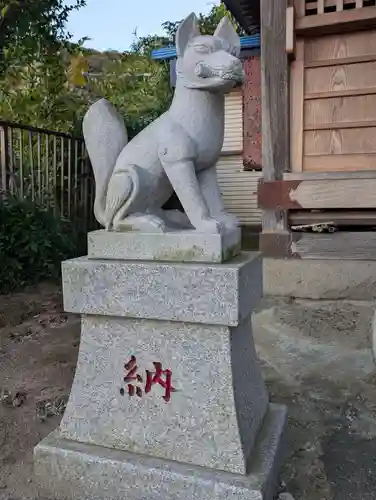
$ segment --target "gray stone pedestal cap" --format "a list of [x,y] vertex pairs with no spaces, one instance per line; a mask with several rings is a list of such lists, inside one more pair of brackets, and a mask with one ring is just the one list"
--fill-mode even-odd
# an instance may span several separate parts
[[262,295],[262,259],[259,253],[245,253],[241,254],[229,262],[222,264],[171,263],[110,260],[93,260],[85,257],[66,261],[62,263],[64,308],[68,312],[92,315],[101,315],[191,322],[232,326],[236,326],[251,313],[252,309],[257,305]]

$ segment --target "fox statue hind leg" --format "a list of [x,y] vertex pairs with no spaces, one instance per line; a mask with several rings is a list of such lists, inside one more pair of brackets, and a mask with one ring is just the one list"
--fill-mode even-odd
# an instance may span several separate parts
[[165,228],[165,222],[156,215],[140,212],[144,207],[140,205],[139,200],[142,187],[142,171],[136,165],[129,165],[127,166],[122,166],[121,170],[116,170],[113,174],[110,180],[107,193],[107,200],[105,212],[107,223],[106,229],[111,229],[111,227],[116,231],[129,231],[158,232],[163,232]]

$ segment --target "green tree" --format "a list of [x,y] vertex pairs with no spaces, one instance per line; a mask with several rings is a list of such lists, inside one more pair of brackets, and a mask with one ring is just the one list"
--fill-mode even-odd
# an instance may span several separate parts
[[[200,30],[202,34],[213,34],[218,24],[223,17],[226,16],[230,19],[239,34],[242,35],[244,34],[243,30],[238,24],[229,11],[228,11],[223,3],[221,3],[217,6],[215,4],[207,15],[200,13],[198,16],[198,23]],[[175,38],[176,32],[182,20],[173,22],[167,21],[162,24],[162,26],[167,34],[172,43]]]
[[[24,34],[16,38],[21,56],[8,52],[8,62],[12,59],[21,63],[9,65],[2,81],[0,76],[0,117],[5,120],[14,121],[59,131],[81,133],[81,124],[83,116],[90,104],[100,97],[104,97],[111,101],[124,116],[131,137],[166,110],[170,102],[172,94],[169,82],[169,63],[152,61],[150,54],[154,48],[173,44],[179,21],[163,23],[164,32],[163,36],[151,35],[137,39],[128,52],[122,53],[111,51],[101,53],[97,51],[83,48],[82,44],[85,40],[75,44],[67,43],[69,36],[64,30],[64,24],[71,9],[84,5],[85,0],[78,0],[70,7],[64,7],[63,0],[29,0],[25,3],[39,5],[39,10],[33,10],[25,15],[30,22],[37,19],[37,12],[41,13],[48,4],[55,9],[48,25],[46,18],[32,26],[38,35],[33,41],[25,31],[26,20],[12,23],[8,16],[9,29],[15,36],[21,34],[21,26]],[[202,33],[213,33],[220,19],[225,15],[231,17],[222,4],[213,7],[207,16],[199,15],[199,22]],[[42,39],[46,42],[44,46],[55,49],[38,52]],[[31,46],[37,50],[29,60]],[[16,0],[17,8],[27,0]],[[11,0],[1,3],[11,4]]]
[[125,119],[129,136],[132,137],[148,124],[164,112],[170,101],[171,95],[168,74],[164,65],[156,62],[146,55],[134,52],[120,54],[105,62],[102,74],[88,75],[86,89],[92,101],[99,97],[106,97],[121,112]]
[[168,33],[164,36],[154,35],[150,35],[143,37],[138,38],[132,43],[131,47],[131,51],[136,53],[150,56],[151,53],[154,49],[159,48],[166,46],[172,45],[174,43],[171,37]]
[[74,0],[70,5],[66,5],[64,0],[0,0],[0,71],[4,72],[8,67],[21,67],[26,64],[35,62],[45,55],[49,55],[60,48],[61,44],[66,42],[70,37],[64,28],[69,15],[72,11],[81,8],[86,4],[86,0]]
[[88,101],[80,88],[75,88],[69,84],[69,62],[72,56],[61,48],[57,53],[46,56],[41,60],[18,68],[9,68],[5,76],[0,82],[0,118],[5,120],[65,132],[74,132],[79,133],[81,129],[81,121],[84,113],[87,108]]

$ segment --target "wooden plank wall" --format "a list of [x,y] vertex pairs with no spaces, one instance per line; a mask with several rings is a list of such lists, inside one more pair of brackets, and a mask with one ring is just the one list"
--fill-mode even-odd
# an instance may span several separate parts
[[[236,89],[225,96],[225,122],[224,141],[221,156],[216,166],[217,170],[218,181],[223,197],[226,209],[238,217],[242,225],[247,225],[260,226],[261,222],[261,210],[257,205],[257,188],[258,182],[262,174],[261,171],[250,171],[243,167],[243,137],[246,133],[243,129],[243,123],[247,121],[248,133],[250,128],[250,124],[253,120],[253,115],[247,115],[247,120],[243,115],[243,97],[244,89]],[[251,161],[257,161],[260,156],[260,151],[258,157],[251,156]],[[258,79],[258,91],[260,94],[260,82]],[[247,154],[250,154],[250,148],[247,148]]]
[[225,96],[225,116],[224,139],[222,150],[222,154],[224,153],[233,155],[234,154],[242,155],[243,149],[243,135],[242,118],[243,98],[241,89],[236,89]]
[[360,260],[375,260],[376,256],[376,233],[373,231],[365,231],[363,232],[339,232],[323,234],[309,233],[294,233],[291,249],[292,254],[296,257],[304,259],[337,259]]
[[293,172],[320,172],[369,170],[376,169],[376,29],[346,34],[304,39],[297,39],[296,58],[291,67],[291,159],[291,168]]
[[228,211],[238,217],[242,226],[251,226],[249,225],[260,227],[262,211],[257,204],[257,192],[258,182],[262,175],[261,171],[247,171],[243,169],[242,155],[234,155],[232,156],[225,156],[221,157],[216,166],[217,170],[218,183],[223,197],[225,206]]

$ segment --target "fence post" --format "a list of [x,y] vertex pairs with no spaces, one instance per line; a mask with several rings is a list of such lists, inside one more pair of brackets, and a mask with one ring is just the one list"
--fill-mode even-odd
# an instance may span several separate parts
[[9,171],[9,150],[8,129],[8,125],[4,124],[0,126],[0,194],[1,198],[5,198],[8,193],[8,184],[7,179]]

